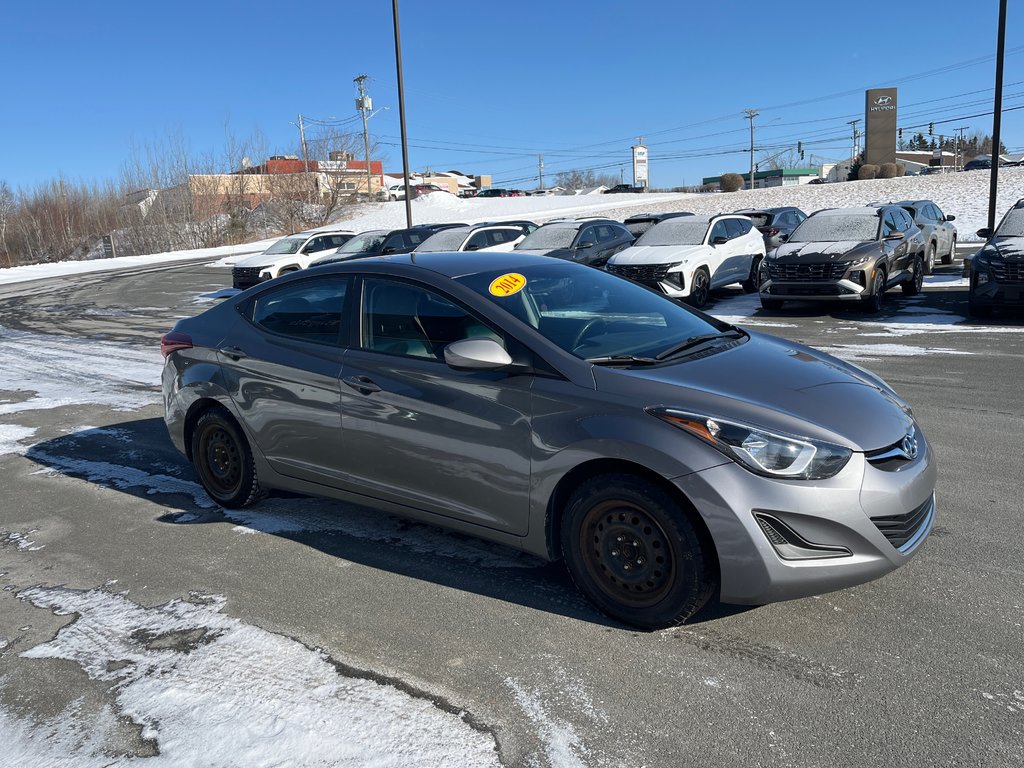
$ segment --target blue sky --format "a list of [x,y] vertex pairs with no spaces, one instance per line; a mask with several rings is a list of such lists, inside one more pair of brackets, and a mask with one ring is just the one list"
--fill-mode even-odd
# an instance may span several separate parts
[[[652,187],[699,183],[701,176],[748,168],[746,107],[759,108],[757,145],[782,149],[802,140],[808,161],[849,156],[851,118],[864,116],[864,87],[897,85],[901,126],[989,112],[993,83],[998,0],[967,4],[942,0],[908,6],[871,0],[851,4],[798,0],[782,2],[669,2],[401,0],[401,21],[411,167],[493,175],[495,185],[536,187],[537,154],[544,153],[546,182],[560,170],[583,167],[630,178],[629,147],[639,134],[650,146]],[[140,147],[180,136],[192,153],[224,156],[227,134],[242,138],[259,131],[272,152],[297,151],[296,114],[323,120],[355,118],[353,77],[366,72],[375,108],[387,107],[370,120],[388,170],[401,170],[391,7],[387,0],[291,4],[178,0],[160,4],[110,1],[98,3],[7,3],[0,66],[4,74],[5,118],[0,123],[0,178],[18,188],[57,177],[88,181],[112,179]],[[1024,105],[1024,9],[1010,4],[1003,108]],[[1024,149],[1024,109],[1004,112],[1003,137],[1007,147]],[[990,115],[943,124],[962,125],[991,132]]]

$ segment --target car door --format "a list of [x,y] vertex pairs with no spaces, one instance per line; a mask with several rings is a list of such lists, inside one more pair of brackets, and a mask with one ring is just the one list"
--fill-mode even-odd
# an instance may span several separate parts
[[250,436],[272,467],[283,475],[319,482],[335,474],[342,449],[339,379],[348,335],[343,328],[344,306],[350,294],[351,280],[346,276],[323,275],[295,281],[258,293],[242,310],[247,321],[231,345],[217,351],[227,389]]
[[744,235],[750,229],[743,226],[744,222],[736,217],[723,220],[729,241],[724,246],[724,257],[721,264],[716,272],[712,277],[712,286],[717,287],[727,285],[744,280],[750,275],[752,251]]
[[950,249],[952,241],[953,225],[945,220],[945,216],[936,204],[929,204],[927,207],[931,218],[934,219],[937,236],[937,255],[944,255],[948,253]]
[[437,290],[421,284],[382,277],[367,277],[361,282],[360,341],[346,355],[341,391],[343,433],[348,447],[346,482],[359,493],[519,535],[527,533],[530,473],[532,377],[498,372],[453,371],[442,359],[445,345],[464,338],[490,338],[507,343],[489,324]]
[[[707,236],[708,250],[707,248],[708,267],[711,277],[712,286],[720,284],[721,277],[719,273],[729,258],[729,233],[724,219],[719,219],[712,226]],[[725,238],[725,242],[715,243],[716,238]]]

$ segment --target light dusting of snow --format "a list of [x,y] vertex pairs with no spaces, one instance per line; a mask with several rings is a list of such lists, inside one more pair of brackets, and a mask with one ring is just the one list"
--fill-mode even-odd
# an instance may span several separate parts
[[158,348],[91,340],[86,343],[77,338],[20,331],[0,327],[0,369],[3,373],[0,391],[30,395],[23,398],[6,398],[0,402],[0,415],[62,406],[88,404],[106,405],[116,410],[133,410],[158,401],[160,397],[158,387],[162,365]]
[[549,765],[553,768],[586,768],[588,754],[579,735],[571,725],[552,714],[537,691],[528,690],[524,685],[509,676],[503,681],[513,694],[516,702],[536,728],[543,743],[545,752]]
[[37,551],[43,549],[45,545],[36,545],[35,541],[29,539],[28,536],[38,531],[33,529],[24,534],[15,532],[10,532],[5,534],[0,530],[0,540],[15,546],[20,551]]
[[994,694],[986,692],[982,692],[982,696],[988,701],[1013,714],[1024,714],[1024,690],[1014,690],[1011,694],[1004,693]]
[[35,428],[27,427],[11,424],[0,424],[0,455],[9,454],[23,454],[31,447],[21,443],[31,437],[37,432]]
[[928,355],[971,355],[975,353],[944,348],[936,348],[897,344],[886,344],[846,345],[816,346],[818,350],[842,359],[849,361],[871,360],[883,357],[912,357]]
[[175,601],[150,609],[103,590],[79,591],[63,588],[34,587],[22,591],[18,597],[60,615],[76,615],[52,640],[21,653],[31,659],[62,659],[77,663],[90,678],[109,684],[118,714],[141,727],[141,737],[156,743],[157,756],[112,758],[105,737],[112,721],[109,713],[87,720],[75,705],[57,717],[37,723],[0,711],[0,765],[72,765],[88,768],[119,765],[169,766],[192,765],[245,766],[266,765],[412,767],[500,765],[493,736],[471,727],[464,717],[386,682],[340,672],[323,653],[223,614],[223,597],[191,602]]

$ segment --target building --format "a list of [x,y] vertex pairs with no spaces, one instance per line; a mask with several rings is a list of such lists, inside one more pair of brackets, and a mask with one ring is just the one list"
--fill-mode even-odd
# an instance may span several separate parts
[[[813,178],[819,178],[819,170],[811,168],[786,168],[763,171],[755,171],[754,176],[754,188],[760,188],[790,186],[796,186],[809,183]],[[702,184],[706,186],[719,186],[721,176],[703,177]],[[749,189],[749,173],[742,173],[745,189]]]

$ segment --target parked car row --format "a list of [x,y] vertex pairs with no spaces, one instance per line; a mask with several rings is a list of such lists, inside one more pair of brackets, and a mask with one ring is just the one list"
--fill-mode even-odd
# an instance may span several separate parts
[[964,273],[969,279],[969,311],[972,316],[987,317],[998,307],[1024,307],[1024,199],[1020,199],[1008,210],[994,230],[984,228],[977,230],[977,235],[987,240],[980,250],[965,260]]

